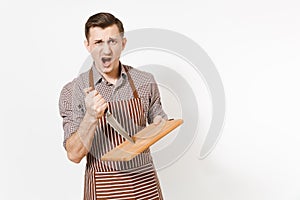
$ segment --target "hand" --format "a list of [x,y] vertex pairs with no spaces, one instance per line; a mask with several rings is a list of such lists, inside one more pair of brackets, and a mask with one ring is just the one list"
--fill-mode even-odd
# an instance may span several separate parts
[[166,119],[164,119],[159,115],[155,117],[153,121],[153,124],[157,126],[158,125],[163,121]]
[[85,101],[86,109],[86,113],[90,116],[95,119],[97,119],[101,118],[104,114],[105,110],[107,109],[108,105],[104,98],[95,90],[90,87],[83,90],[86,94]]

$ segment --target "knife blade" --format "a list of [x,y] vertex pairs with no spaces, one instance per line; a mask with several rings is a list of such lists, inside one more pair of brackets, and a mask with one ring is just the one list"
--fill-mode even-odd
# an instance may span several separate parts
[[122,136],[129,141],[134,144],[135,143],[134,141],[124,129],[120,124],[107,109],[105,112],[107,122],[111,125],[110,126]]

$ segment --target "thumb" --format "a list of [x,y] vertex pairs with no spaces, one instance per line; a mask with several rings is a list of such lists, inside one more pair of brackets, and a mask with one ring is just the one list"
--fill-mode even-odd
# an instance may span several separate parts
[[85,88],[84,91],[86,95],[88,95],[90,91],[91,92],[93,90],[92,87],[87,87],[89,88]]
[[162,117],[159,115],[155,117],[153,121],[153,124],[156,125],[160,124],[162,120]]

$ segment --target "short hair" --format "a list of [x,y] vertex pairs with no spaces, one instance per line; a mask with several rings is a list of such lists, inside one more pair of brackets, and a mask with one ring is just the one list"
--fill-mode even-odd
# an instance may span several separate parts
[[118,29],[121,34],[122,38],[124,34],[124,28],[122,22],[112,14],[108,13],[100,12],[102,13],[93,14],[95,15],[90,16],[85,25],[85,34],[87,41],[89,38],[90,33],[89,32],[90,28],[95,27],[99,27],[103,29],[113,25],[117,25]]

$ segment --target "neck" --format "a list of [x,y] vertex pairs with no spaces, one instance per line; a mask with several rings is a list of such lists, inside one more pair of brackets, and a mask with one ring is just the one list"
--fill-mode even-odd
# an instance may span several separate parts
[[118,79],[118,77],[114,78],[111,77],[106,75],[107,74],[102,74],[103,76],[106,80],[108,82],[114,85],[115,85]]
[[102,75],[107,81],[108,82],[114,84],[116,83],[120,75],[121,71],[121,65],[120,67],[119,63],[116,64],[119,66],[113,67],[114,70],[109,73],[106,73],[100,72]]

